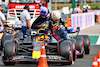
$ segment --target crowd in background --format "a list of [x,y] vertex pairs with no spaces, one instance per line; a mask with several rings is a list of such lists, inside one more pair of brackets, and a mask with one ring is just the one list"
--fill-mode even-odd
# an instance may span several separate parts
[[[82,9],[81,9],[79,4],[77,4],[77,5],[74,9],[74,13],[88,13],[91,7],[88,5],[84,5]],[[71,8],[70,11],[71,15],[73,12],[73,8]]]

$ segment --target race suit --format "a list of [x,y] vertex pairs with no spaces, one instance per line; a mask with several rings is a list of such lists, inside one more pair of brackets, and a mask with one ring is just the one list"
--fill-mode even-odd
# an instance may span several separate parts
[[67,27],[65,23],[60,19],[60,21],[56,22],[53,21],[53,20],[49,22],[49,29],[50,29],[52,34],[56,40],[60,42],[60,41],[65,40],[67,40],[66,34],[64,32],[60,27],[60,23],[62,23],[63,26],[64,24],[64,26],[67,30]]

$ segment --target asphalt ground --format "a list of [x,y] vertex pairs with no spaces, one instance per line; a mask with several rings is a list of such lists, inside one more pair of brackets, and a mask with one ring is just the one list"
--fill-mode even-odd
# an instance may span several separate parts
[[[48,63],[49,67],[88,67],[92,67],[93,57],[97,56],[97,52],[100,50],[100,46],[98,45],[94,45],[96,44],[90,46],[90,54],[88,55],[86,55],[82,58],[77,58],[75,62],[73,63],[75,64],[69,65],[61,66],[60,63],[55,64],[57,63]],[[100,24],[96,23],[96,25],[85,29],[80,31],[79,35],[86,35],[84,34],[89,35],[100,35]],[[2,62],[2,58],[0,55],[0,67],[36,67],[39,65],[35,63],[17,63],[13,66],[5,66]],[[73,35],[75,35],[74,33]],[[72,34],[71,33],[71,35],[72,35]]]

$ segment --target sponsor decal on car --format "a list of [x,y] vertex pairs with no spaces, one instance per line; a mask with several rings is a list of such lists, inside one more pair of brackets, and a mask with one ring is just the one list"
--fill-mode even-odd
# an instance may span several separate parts
[[23,54],[22,56],[17,56],[12,59],[13,60],[19,60],[24,58]]
[[47,56],[48,59],[57,60],[61,60],[61,57],[55,56]]

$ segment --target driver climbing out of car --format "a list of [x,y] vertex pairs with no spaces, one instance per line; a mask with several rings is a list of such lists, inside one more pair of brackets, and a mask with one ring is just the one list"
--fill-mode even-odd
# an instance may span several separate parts
[[67,30],[67,25],[61,20],[61,16],[60,12],[56,11],[54,11],[50,16],[50,13],[49,13],[47,8],[45,7],[41,7],[40,15],[33,23],[31,27],[33,29],[38,29],[38,25],[39,25],[45,22],[45,21],[49,21],[49,28],[51,31],[53,35],[56,39],[56,40],[60,42],[62,39],[67,40],[66,34],[64,32],[60,27],[59,23],[62,23]]
[[49,20],[49,29],[50,29],[52,34],[56,39],[57,41],[61,42],[63,40],[67,40],[66,34],[64,32],[60,27],[60,23],[62,23],[62,24],[67,30],[67,25],[65,24],[66,23],[61,20],[61,15],[59,11],[53,11],[51,14],[51,18]]

